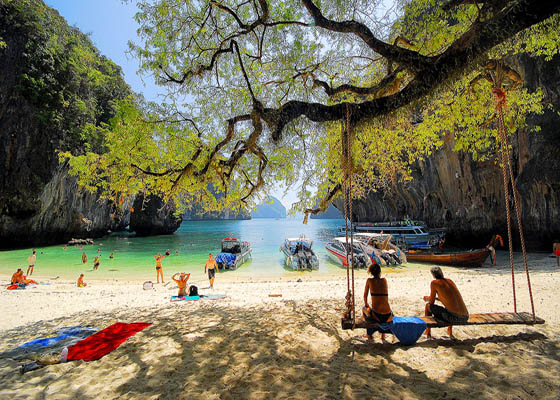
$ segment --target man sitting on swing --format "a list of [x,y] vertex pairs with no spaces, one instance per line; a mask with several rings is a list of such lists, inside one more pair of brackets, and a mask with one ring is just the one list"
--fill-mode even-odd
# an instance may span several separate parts
[[[469,317],[468,312],[461,295],[457,287],[452,280],[445,278],[440,267],[434,267],[430,270],[434,278],[430,286],[431,291],[430,296],[424,296],[424,301],[426,301],[425,312],[426,316],[433,316],[436,320],[450,324],[466,322]],[[454,337],[452,333],[452,325],[449,325],[447,331],[450,337]],[[425,332],[427,337],[431,339],[431,329],[427,328]],[[444,307],[434,304],[436,300],[441,302]]]

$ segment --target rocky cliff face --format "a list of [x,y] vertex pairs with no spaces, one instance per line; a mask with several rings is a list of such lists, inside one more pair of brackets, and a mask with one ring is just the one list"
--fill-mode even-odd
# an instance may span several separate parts
[[134,201],[133,210],[130,217],[130,223],[129,230],[136,232],[136,236],[146,236],[171,234],[178,229],[183,219],[174,215],[176,209],[173,202],[165,204],[161,198],[154,196],[149,196],[146,198],[142,195],[137,195]]
[[122,77],[121,69],[110,60],[100,54],[86,35],[67,25],[66,21],[40,0],[30,0],[25,2],[0,0],[0,36],[5,45],[0,47],[0,248],[12,248],[65,242],[72,237],[98,237],[112,230],[122,229],[128,225],[127,205],[118,207],[78,188],[76,182],[58,162],[56,150],[79,152],[86,150],[103,151],[103,139],[92,129],[86,138],[84,128],[87,123],[98,127],[114,116],[113,101],[129,96],[132,92]]
[[[432,227],[444,227],[448,229],[448,238],[457,244],[479,246],[487,244],[492,234],[499,233],[506,238],[507,228],[501,169],[496,163],[476,163],[466,154],[452,151],[454,144],[453,136],[449,135],[443,148],[428,160],[418,165],[414,174],[414,181],[403,187],[396,187],[386,193],[372,193],[364,201],[354,201],[354,218],[358,221],[378,221],[399,219],[406,215],[412,218],[424,220]],[[556,56],[550,63],[541,59],[522,56],[513,61],[524,78],[525,86],[532,90],[538,87],[543,88],[547,102],[553,106],[542,115],[530,117],[529,124],[541,126],[541,132],[521,131],[512,137],[514,173],[516,177],[516,186],[522,198],[521,210],[523,227],[529,248],[549,250],[552,240],[560,237],[560,114],[560,57]],[[517,244],[519,236],[514,229],[513,237]]]

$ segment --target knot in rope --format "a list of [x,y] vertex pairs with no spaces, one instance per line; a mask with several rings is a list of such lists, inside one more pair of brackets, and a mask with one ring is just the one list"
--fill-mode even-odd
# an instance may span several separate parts
[[500,87],[493,87],[492,89],[492,93],[494,94],[496,102],[496,105],[506,106],[506,93],[504,89]]

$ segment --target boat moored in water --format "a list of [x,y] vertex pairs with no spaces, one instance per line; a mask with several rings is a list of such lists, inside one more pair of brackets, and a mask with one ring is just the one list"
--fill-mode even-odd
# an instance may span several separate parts
[[[330,258],[339,265],[345,267],[349,265],[348,262],[346,248],[346,237],[337,237],[327,243],[325,247]],[[368,268],[373,262],[363,249],[362,245],[359,241],[355,241],[353,246],[354,260],[354,267],[359,268]],[[348,243],[348,248],[350,251],[350,243]]]
[[249,242],[245,241],[241,241],[235,238],[226,237],[222,240],[221,247],[221,252],[217,255],[215,259],[219,269],[227,269],[232,270],[236,269],[249,259],[251,256],[251,250]]
[[298,271],[309,270],[317,270],[319,266],[319,262],[318,258],[312,249],[313,240],[301,236],[298,238],[287,238],[279,249],[284,253],[286,266]]
[[354,233],[353,235],[354,239],[362,243],[362,248],[371,259],[380,266],[399,265],[406,263],[407,259],[404,251],[391,242],[391,235],[387,235],[372,233]]
[[483,249],[480,249],[465,251],[439,253],[419,250],[412,250],[407,253],[407,259],[412,262],[417,262],[462,267],[471,267],[476,268],[481,266],[492,252],[488,247]]

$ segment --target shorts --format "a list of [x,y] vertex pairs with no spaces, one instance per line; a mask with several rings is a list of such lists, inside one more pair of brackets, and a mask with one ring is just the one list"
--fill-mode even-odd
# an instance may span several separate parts
[[208,277],[209,279],[213,279],[215,276],[215,269],[208,269]]
[[435,304],[430,304],[430,309],[433,316],[436,320],[447,323],[464,323],[468,321],[469,317],[468,315],[459,315],[452,312],[445,308]]
[[554,252],[556,257],[560,257],[560,249],[556,249]]

